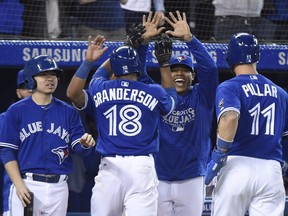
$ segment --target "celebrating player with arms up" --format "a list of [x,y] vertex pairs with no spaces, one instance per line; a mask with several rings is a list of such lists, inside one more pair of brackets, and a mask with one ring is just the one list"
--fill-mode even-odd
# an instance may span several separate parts
[[[68,97],[79,107],[85,106],[86,102],[92,98],[94,106],[93,111],[97,123],[98,137],[96,148],[103,156],[99,169],[99,173],[95,179],[95,183],[91,200],[91,215],[96,216],[120,215],[124,212],[128,215],[139,216],[146,215],[153,216],[157,216],[157,200],[158,194],[157,189],[158,181],[155,169],[154,160],[152,154],[158,151],[159,138],[158,135],[158,120],[161,115],[167,115],[173,110],[176,98],[176,93],[170,71],[170,67],[163,67],[161,75],[163,80],[167,85],[165,91],[159,84],[154,84],[148,85],[137,81],[138,77],[142,72],[142,69],[137,52],[131,46],[122,46],[113,50],[109,59],[97,70],[89,84],[89,95],[83,91],[86,79],[94,61],[96,61],[103,52],[105,48],[101,48],[104,42],[104,37],[98,36],[92,41],[90,38],[86,59],[77,71],[71,81],[67,91]],[[116,78],[115,80],[109,80],[112,70]],[[148,17],[149,22],[157,22],[155,18]],[[160,29],[157,34],[162,30]]]
[[24,72],[27,88],[32,90],[32,96],[25,98],[9,107],[5,114],[0,136],[1,157],[5,166],[7,172],[13,183],[9,200],[9,210],[11,215],[23,215],[23,207],[32,202],[29,192],[34,192],[34,215],[66,215],[68,202],[68,196],[67,175],[72,172],[72,158],[70,154],[75,151],[82,154],[89,153],[89,148],[95,145],[95,142],[91,135],[84,133],[84,129],[81,123],[80,116],[74,108],[62,101],[52,96],[57,87],[59,75],[63,72],[58,67],[55,61],[52,57],[39,55],[33,58],[27,62],[24,68]]
[[174,111],[160,120],[160,147],[159,152],[155,156],[155,161],[158,178],[160,180],[158,188],[159,193],[158,206],[158,216],[176,215],[179,216],[201,216],[202,214],[205,195],[204,190],[204,178],[208,157],[211,150],[211,145],[210,136],[212,125],[213,113],[216,90],[218,83],[218,73],[216,64],[202,44],[195,36],[191,34],[184,12],[181,17],[180,11],[176,11],[176,17],[170,12],[171,20],[167,18],[164,19],[173,27],[173,31],[166,31],[166,33],[176,38],[184,41],[188,47],[187,51],[193,55],[197,62],[197,73],[198,83],[191,87],[196,75],[192,59],[187,55],[182,55],[173,56],[169,62],[172,76],[176,86],[178,105]]
[[212,216],[225,216],[229,215],[238,216],[243,216],[248,210],[250,216],[268,215],[279,216],[284,216],[285,198],[285,193],[281,171],[282,155],[281,137],[285,132],[288,133],[288,96],[286,92],[268,79],[258,73],[256,69],[256,65],[259,60],[259,46],[258,41],[253,35],[245,33],[239,33],[232,36],[228,45],[227,60],[228,64],[237,76],[220,84],[217,90],[216,97],[216,112],[218,123],[218,132],[217,145],[212,154],[212,159],[208,166],[207,174],[204,183],[209,184],[214,177],[219,173],[213,193],[213,205]]

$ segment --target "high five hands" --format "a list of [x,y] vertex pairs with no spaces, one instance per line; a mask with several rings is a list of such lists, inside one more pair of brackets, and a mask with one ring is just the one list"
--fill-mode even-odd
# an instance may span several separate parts
[[108,47],[103,46],[103,45],[105,41],[106,40],[104,36],[100,35],[97,35],[93,40],[91,35],[90,37],[89,35],[88,40],[88,47],[86,55],[86,60],[90,62],[94,62],[99,59],[108,48]]

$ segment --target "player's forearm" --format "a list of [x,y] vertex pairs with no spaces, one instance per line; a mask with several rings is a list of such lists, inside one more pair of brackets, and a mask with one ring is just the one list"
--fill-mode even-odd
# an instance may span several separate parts
[[83,92],[86,82],[86,80],[92,68],[93,63],[92,62],[84,61],[81,65],[77,70],[75,74],[72,78],[67,89],[66,93],[68,98],[78,107],[83,107],[85,103],[85,96]]
[[11,161],[9,161],[9,162],[5,164],[5,168],[11,180],[14,184],[17,187],[15,188],[19,187],[23,187],[22,186],[24,183],[21,176],[19,169],[18,162],[15,160]]
[[237,112],[233,111],[226,111],[228,112],[224,112],[221,116],[218,125],[218,136],[227,141],[233,141],[237,130],[238,124],[238,119],[239,115]]
[[160,67],[161,79],[161,84],[163,88],[175,88],[175,84],[171,74],[171,71],[169,65],[168,67]]
[[85,96],[83,91],[86,81],[82,79],[75,76],[74,75],[70,82],[66,93],[68,98],[78,107],[83,107],[85,104]]

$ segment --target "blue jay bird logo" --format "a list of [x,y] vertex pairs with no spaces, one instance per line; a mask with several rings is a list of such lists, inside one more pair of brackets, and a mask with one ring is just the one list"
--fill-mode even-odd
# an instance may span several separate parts
[[57,155],[59,159],[59,164],[62,164],[66,157],[67,158],[69,155],[69,151],[67,146],[63,147],[59,147],[55,149],[50,150],[53,151],[51,152]]
[[177,57],[178,62],[181,62],[186,60],[187,59],[185,55],[181,55]]

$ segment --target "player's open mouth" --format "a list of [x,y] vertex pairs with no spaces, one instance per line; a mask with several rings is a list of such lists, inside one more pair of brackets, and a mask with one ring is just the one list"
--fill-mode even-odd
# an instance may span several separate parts
[[185,82],[185,80],[181,78],[177,78],[179,79],[175,79],[174,81],[177,86],[183,86]]

